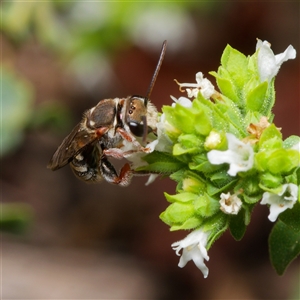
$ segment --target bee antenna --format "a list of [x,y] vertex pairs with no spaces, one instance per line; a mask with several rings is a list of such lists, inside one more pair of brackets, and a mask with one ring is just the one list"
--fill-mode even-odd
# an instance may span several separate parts
[[167,40],[165,40],[162,45],[162,47],[158,63],[157,64],[156,68],[152,77],[152,79],[149,88],[148,88],[144,102],[145,106],[147,106],[147,103],[149,99],[151,94],[157,77],[159,72],[165,55],[167,43]]

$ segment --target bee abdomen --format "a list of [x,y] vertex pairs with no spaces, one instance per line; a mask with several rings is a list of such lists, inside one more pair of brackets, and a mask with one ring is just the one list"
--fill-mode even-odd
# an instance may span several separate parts
[[[80,179],[84,181],[91,182],[98,182],[102,180],[103,178],[100,172],[98,164],[99,162],[99,155],[98,151],[92,151],[92,154],[91,152],[87,150],[80,153],[73,157],[72,161],[70,162],[70,166],[74,174]],[[93,148],[98,150],[98,147]]]

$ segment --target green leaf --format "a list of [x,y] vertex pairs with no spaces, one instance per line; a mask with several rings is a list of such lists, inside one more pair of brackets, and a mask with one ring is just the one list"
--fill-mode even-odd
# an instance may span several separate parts
[[209,237],[206,249],[209,250],[213,243],[227,230],[228,226],[228,222],[229,216],[220,211],[220,212],[216,214],[209,218],[205,219],[205,223],[204,221],[201,227],[202,227],[204,231],[212,231]]
[[148,165],[140,167],[138,167],[135,171],[136,173],[140,173],[142,174],[146,172],[147,173],[170,174],[173,173],[181,169],[185,166],[185,164],[181,162],[174,157],[170,154],[165,152],[153,151],[153,152],[144,156],[143,158],[148,164]]
[[209,134],[212,128],[211,119],[211,109],[205,104],[209,101],[203,97],[201,93],[199,93],[197,98],[192,102],[192,109],[195,111],[196,117],[194,125],[195,130],[199,135],[206,136]]
[[163,108],[163,112],[165,113],[166,119],[168,122],[178,130],[185,133],[194,133],[195,129],[194,130],[194,125],[196,121],[196,115],[192,112],[191,108],[184,107],[180,104],[176,103],[175,107],[171,107],[165,106]]
[[228,45],[227,45],[222,55],[221,59],[221,63],[224,68],[228,71],[232,79],[240,90],[242,90],[248,78],[248,61],[245,55]]
[[275,98],[274,79],[276,78],[273,78],[269,84],[268,87],[265,99],[263,105],[263,106],[260,111],[262,115],[263,115],[269,118],[270,121],[271,119],[272,114],[271,112],[275,102]]
[[244,235],[246,230],[245,217],[245,211],[246,210],[242,209],[241,210],[237,215],[233,216],[230,217],[230,221],[229,226],[230,232],[234,239],[238,241],[241,240]]
[[177,143],[175,145],[174,143],[173,150],[173,154],[174,156],[178,156],[184,154],[195,154],[199,152],[199,148],[195,147],[191,148],[187,148],[182,145],[183,144]]
[[183,165],[178,163],[170,162],[158,162],[150,165],[143,166],[136,169],[135,172],[136,174],[140,173],[141,174],[146,174],[150,173],[155,174],[171,174],[182,168]]
[[198,195],[203,193],[205,191],[206,185],[203,179],[198,175],[196,173],[189,170],[183,170],[172,174],[170,178],[178,182],[177,191],[181,192],[182,191],[193,193]]
[[237,181],[236,180],[235,178],[228,175],[227,170],[224,170],[224,169],[218,172],[217,172],[210,176],[210,180],[217,186],[219,187],[223,187],[223,186],[227,185],[233,181]]
[[272,124],[264,130],[263,131],[262,133],[258,145],[259,143],[259,149],[262,150],[272,149],[277,148],[281,148],[282,146],[282,136],[280,132],[276,127],[274,124]]
[[163,152],[155,151],[152,152],[144,156],[143,159],[144,160],[149,164],[154,163],[158,161],[163,162],[171,162],[176,161],[178,160],[171,155],[171,154]]
[[188,192],[183,192],[178,194],[172,195],[168,195],[170,194],[164,193],[164,194],[168,202],[172,203],[176,202],[180,202],[184,203],[186,202],[190,202],[194,200],[198,197],[196,194]]
[[281,214],[280,213],[279,219],[293,230],[297,232],[300,232],[300,203],[298,202],[296,202],[296,203],[292,209],[289,209],[287,210]]
[[198,227],[202,224],[203,220],[201,218],[197,217],[191,217],[181,225],[175,225],[171,226],[170,231],[183,230],[185,230],[194,229]]
[[[207,122],[206,127],[201,121],[201,126],[203,126],[202,131],[205,127],[207,131],[207,133],[202,132],[203,135],[208,135],[212,129],[213,129],[218,132],[226,132],[228,128],[228,123],[229,121],[227,117],[224,118],[223,112],[218,108],[216,104],[210,101],[208,101],[202,97],[198,95],[198,98],[193,101],[193,107],[195,107],[200,106],[203,111],[206,117],[203,121]],[[220,100],[221,102],[225,101],[224,97],[223,96]],[[200,129],[199,127],[196,131],[200,133]],[[230,103],[234,104],[232,101]]]
[[245,194],[243,194],[243,198],[246,203],[251,204],[257,203],[262,197],[262,195],[261,194],[253,196],[249,196]]
[[193,134],[181,134],[178,139],[178,143],[175,144],[173,148],[173,155],[177,156],[180,155],[189,153],[192,154],[196,154],[202,151],[204,142],[195,135]]
[[[239,101],[239,97],[238,96],[234,85],[229,79],[223,78],[220,76],[215,72],[210,72],[210,74],[216,77],[217,84],[219,88],[223,95],[224,95],[236,103],[240,102]],[[221,67],[220,67],[218,72],[221,73],[220,68],[223,68]]]
[[[241,112],[244,110],[240,108],[235,103],[226,97],[223,97],[221,101],[217,102],[214,106],[214,111],[219,113],[222,117],[222,122],[226,122],[226,127],[223,126],[222,131],[230,132],[237,135],[238,137],[242,134],[244,136],[246,135],[244,131],[245,126],[244,117]],[[231,128],[228,131],[227,127]]]
[[195,155],[192,158],[192,162],[189,163],[189,168],[192,170],[200,171],[204,173],[211,173],[216,171],[217,170],[222,169],[225,167],[218,165],[212,165],[208,160],[206,154],[202,153],[203,154]]
[[260,187],[259,186],[260,181],[257,173],[255,171],[255,173],[248,176],[239,181],[239,183],[235,188],[235,192],[237,192],[240,190],[244,191],[243,192],[243,196],[245,194],[249,196],[257,196],[261,191]]
[[[269,239],[269,243],[270,259],[273,266],[278,274],[282,275],[288,266],[300,253],[300,230],[295,231],[289,226],[280,220],[278,220],[274,226],[270,235]],[[299,221],[299,214],[298,219]]]
[[223,182],[226,185],[221,186],[217,186],[210,183],[207,184],[207,193],[211,196],[218,194],[224,191],[227,191],[233,188],[233,186],[237,183],[238,179],[236,179],[227,183]]
[[249,92],[246,98],[246,105],[248,110],[255,111],[259,112],[263,106],[267,89],[268,88],[268,84],[266,81],[262,83]]

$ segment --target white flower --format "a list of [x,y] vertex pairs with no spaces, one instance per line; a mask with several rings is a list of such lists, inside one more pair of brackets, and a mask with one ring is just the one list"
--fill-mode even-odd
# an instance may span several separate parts
[[263,197],[261,203],[262,205],[266,204],[270,204],[270,213],[268,217],[270,221],[275,222],[278,216],[278,215],[284,211],[289,208],[292,208],[297,200],[298,190],[298,186],[295,184],[290,183],[288,184],[284,184],[282,187],[282,191],[277,194],[266,192],[263,195]]
[[192,106],[192,101],[189,99],[185,97],[180,97],[177,99],[173,96],[172,95],[170,96],[171,98],[175,103],[173,103],[172,102],[172,107],[176,106],[175,105],[176,102],[177,103],[184,107],[188,108]]
[[266,41],[262,41],[258,39],[257,40],[256,50],[260,49],[259,50],[258,55],[258,66],[260,77],[261,82],[267,81],[270,82],[271,80],[278,72],[282,63],[290,59],[294,59],[296,56],[296,50],[290,44],[284,52],[274,56],[274,54],[270,47],[272,45]]
[[[207,79],[203,77],[203,73],[199,71],[196,75],[196,82],[198,83],[180,83],[176,80],[175,79],[176,82],[179,86],[180,91],[182,91],[182,88],[186,88],[187,93],[189,98],[196,98],[198,95],[199,91],[201,91],[201,93],[205,99],[208,99],[214,94],[215,90],[213,84]],[[194,89],[189,89],[192,88]]]
[[150,174],[148,179],[146,183],[144,184],[147,186],[154,182],[155,180],[159,175],[160,174]]
[[159,122],[156,124],[157,128],[157,139],[155,140],[151,143],[146,146],[154,149],[153,150],[161,151],[162,152],[167,152],[171,153],[172,151],[172,142],[166,133],[166,131],[172,127],[167,121],[165,117],[165,113],[160,116]]
[[224,151],[212,150],[207,153],[207,157],[211,164],[217,165],[221,164],[226,163],[230,164],[230,167],[227,173],[231,176],[236,176],[237,173],[241,171],[246,171],[252,168],[254,161],[254,152],[252,146],[244,143],[238,139],[231,133],[227,133],[226,135],[228,143],[228,150]]
[[208,237],[210,232],[203,232],[201,228],[192,232],[186,236],[183,240],[176,242],[172,244],[172,248],[175,250],[177,255],[179,256],[179,250],[183,249],[178,266],[182,268],[186,265],[188,261],[193,260],[196,266],[200,269],[203,274],[205,279],[208,275],[208,269],[204,262],[204,258],[207,262],[209,260],[209,256],[207,254],[206,246]]
[[219,202],[221,205],[220,209],[225,213],[228,214],[232,214],[237,215],[242,206],[242,202],[239,197],[235,194],[231,195],[230,193],[225,194],[223,193],[220,195],[221,199]]

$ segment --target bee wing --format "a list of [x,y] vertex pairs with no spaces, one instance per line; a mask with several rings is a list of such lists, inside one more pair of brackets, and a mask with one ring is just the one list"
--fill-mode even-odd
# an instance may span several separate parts
[[83,148],[97,139],[98,136],[96,131],[89,130],[89,132],[78,123],[74,128],[70,134],[65,138],[61,144],[57,149],[47,166],[50,169],[54,171],[64,166],[69,163],[76,154]]

